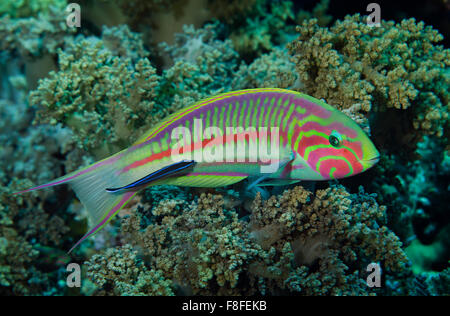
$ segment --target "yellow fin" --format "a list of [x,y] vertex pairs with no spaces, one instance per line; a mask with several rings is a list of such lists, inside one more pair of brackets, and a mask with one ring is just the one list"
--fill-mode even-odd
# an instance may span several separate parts
[[259,183],[255,185],[259,187],[266,186],[281,186],[288,185],[300,182],[302,180],[296,179],[268,179],[270,180],[259,182],[261,183]]
[[226,174],[220,175],[216,173],[212,174],[196,173],[192,173],[184,176],[179,177],[175,177],[162,180],[154,184],[164,184],[181,186],[198,187],[218,187],[230,185],[246,179],[248,177],[245,175],[232,175]]

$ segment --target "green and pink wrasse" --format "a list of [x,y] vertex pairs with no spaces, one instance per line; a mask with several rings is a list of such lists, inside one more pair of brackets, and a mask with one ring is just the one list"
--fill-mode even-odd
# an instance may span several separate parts
[[[221,94],[196,103],[173,114],[155,126],[130,147],[100,161],[50,182],[18,193],[26,192],[66,183],[71,185],[88,212],[92,227],[72,248],[69,252],[87,238],[100,230],[133,198],[136,193],[146,187],[165,184],[198,187],[216,187],[229,185],[250,178],[254,185],[284,185],[304,180],[326,180],[348,177],[362,172],[372,167],[379,160],[379,153],[371,141],[359,126],[347,116],[320,100],[294,91],[270,88],[237,91]],[[271,158],[270,164],[274,169],[269,173],[261,171],[268,166],[267,160],[260,159],[258,151],[251,148],[269,148],[278,155]],[[223,160],[210,161],[202,158],[204,153],[224,155],[224,146],[231,146],[234,159],[223,156]],[[200,138],[196,132],[198,128],[205,130],[206,137]],[[174,145],[173,136],[184,131]],[[266,135],[257,131],[267,130]]]

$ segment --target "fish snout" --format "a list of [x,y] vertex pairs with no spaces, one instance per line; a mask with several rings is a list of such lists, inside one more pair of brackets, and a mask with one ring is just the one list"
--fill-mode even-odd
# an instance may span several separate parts
[[380,158],[380,155],[377,153],[378,154],[369,158],[363,159],[361,162],[364,168],[364,170],[366,170],[372,167],[379,162]]

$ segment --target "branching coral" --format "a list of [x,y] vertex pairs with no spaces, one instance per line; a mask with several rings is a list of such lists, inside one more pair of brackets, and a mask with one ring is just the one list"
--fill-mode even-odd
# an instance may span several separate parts
[[388,22],[383,21],[380,27],[371,27],[364,23],[359,15],[348,16],[342,21],[337,21],[331,28],[319,27],[316,19],[305,21],[297,29],[301,36],[288,46],[293,58],[303,86],[302,91],[319,98],[323,98],[341,110],[357,105],[362,112],[391,110],[395,118],[392,123],[383,113],[379,129],[388,130],[386,124],[390,124],[395,131],[396,137],[392,137],[394,131],[390,130],[386,141],[394,139],[397,147],[400,143],[413,148],[420,136],[427,134],[441,136],[449,130],[449,96],[448,87],[450,80],[447,70],[450,64],[450,51],[435,44],[442,40],[442,36],[435,30],[421,22],[417,23],[414,19],[404,20],[400,23]]
[[26,17],[35,16],[39,13],[45,13],[52,9],[56,10],[63,11],[67,4],[67,0],[5,0],[0,3],[0,15],[8,15],[14,18]]
[[[32,295],[53,294],[57,291],[61,291],[61,288],[57,289],[55,277],[57,273],[42,272],[50,267],[39,259],[41,247],[36,243],[47,241],[39,238],[35,239],[27,238],[25,233],[29,227],[24,227],[20,229],[15,226],[15,222],[22,210],[37,211],[42,210],[37,193],[34,193],[26,198],[22,196],[13,196],[11,193],[17,191],[19,187],[28,186],[32,184],[27,180],[15,181],[6,186],[4,182],[0,188],[0,294],[5,295]],[[65,231],[65,226],[60,223],[56,223],[54,227],[48,220],[44,225],[52,231],[61,233]],[[31,223],[35,228],[41,224],[35,223]],[[51,251],[58,254],[58,251]]]
[[[156,270],[148,270],[137,256],[137,251],[132,250],[129,244],[118,248],[111,248],[106,250],[104,254],[97,254],[91,257],[86,264],[88,268],[87,275],[97,288],[93,294],[98,295],[173,295],[171,288],[171,281],[164,279],[161,272]],[[108,291],[102,290],[103,289],[108,289]]]
[[[107,32],[106,40],[99,40],[92,38],[79,38],[74,44],[59,52],[59,72],[50,72],[49,77],[40,81],[38,89],[30,93],[30,103],[38,108],[37,122],[55,124],[59,123],[72,129],[78,145],[95,153],[99,156],[104,156],[127,146],[141,134],[144,128],[157,121],[162,115],[153,100],[155,96],[159,78],[147,58],[134,55],[140,52],[145,53],[143,49],[127,54],[125,47],[117,47],[117,41],[111,32]],[[131,34],[122,30],[121,34],[127,36]],[[107,43],[110,38],[115,39]]]
[[71,215],[63,213],[71,198],[70,194],[62,195],[56,199],[53,190],[31,193],[26,196],[14,196],[13,192],[45,182],[62,174],[65,167],[70,169],[72,153],[76,155],[73,144],[70,140],[70,131],[61,127],[47,126],[32,126],[34,111],[26,103],[26,89],[34,84],[30,78],[44,74],[53,63],[51,57],[58,47],[62,47],[71,40],[72,31],[67,30],[59,15],[50,14],[28,19],[13,19],[2,17],[0,23],[2,54],[0,61],[1,76],[0,101],[0,232],[0,294],[5,295],[51,295],[64,293],[64,284],[58,283],[62,271],[57,263],[62,251],[56,247],[63,247],[68,235],[67,221]]
[[[60,175],[65,163],[57,158],[73,148],[67,140],[66,135],[62,129],[48,126],[38,128],[29,124],[32,119],[32,113],[26,109],[26,105],[20,102],[15,104],[5,100],[0,100],[0,141],[2,145],[0,149],[0,284],[0,294],[40,295],[62,293],[63,289],[57,285],[58,266],[55,264],[61,251],[56,248],[64,243],[68,228],[65,221],[70,215],[63,213],[70,197],[60,197],[55,201],[53,197],[54,190],[49,190],[31,193],[26,196],[15,196],[11,193],[47,181]],[[23,179],[18,182],[17,178]]]
[[258,1],[253,11],[244,18],[245,23],[242,25],[238,25],[230,35],[230,37],[237,51],[242,55],[252,57],[260,55],[269,51],[275,46],[284,44],[288,41],[288,37],[292,30],[287,26],[290,22],[293,24],[295,18],[294,16],[293,5],[291,1]]
[[232,85],[234,89],[252,88],[273,87],[291,89],[295,87],[298,82],[298,76],[295,70],[295,64],[290,61],[289,56],[286,51],[275,48],[269,54],[265,54],[255,60],[249,65],[241,65],[233,81]]
[[[8,16],[0,17],[0,51],[2,51],[0,58],[0,68],[13,68],[11,65],[17,65],[15,69],[21,71],[26,80],[24,87],[26,90],[35,89],[38,79],[47,75],[50,70],[54,70],[56,67],[54,60],[57,49],[63,47],[72,41],[75,28],[70,28],[64,23],[65,15],[63,10],[52,9],[46,14],[41,13],[37,17],[23,18],[11,18]],[[5,80],[3,77],[11,76],[10,71],[1,70],[0,75],[0,80]]]
[[238,220],[237,214],[223,209],[223,202],[222,197],[202,194],[197,203],[188,204],[185,200],[163,200],[152,210],[154,221],[144,229],[140,228],[141,219],[134,214],[124,222],[124,231],[130,234],[130,242],[140,247],[152,266],[162,271],[166,278],[171,279],[186,293],[205,294],[211,293],[211,288],[219,287],[217,294],[239,294],[237,284],[245,266],[253,257],[259,256],[259,247],[251,243],[245,230],[245,223]]
[[[259,197],[255,201],[250,222],[250,230],[253,238],[266,249],[273,247],[281,254],[288,241],[293,252],[293,261],[300,270],[293,272],[288,269],[281,272],[284,277],[283,284],[275,278],[267,280],[271,282],[276,281],[280,288],[287,288],[294,292],[300,290],[305,294],[352,294],[369,291],[357,279],[364,271],[364,266],[371,262],[381,262],[388,272],[404,270],[407,260],[398,238],[384,226],[380,226],[384,216],[385,208],[377,205],[374,198],[366,194],[351,195],[342,187],[338,187],[317,191],[314,197],[300,186],[284,192],[282,196],[274,197],[263,203]],[[253,267],[256,275],[263,275],[270,271],[270,265],[266,267],[261,265]],[[356,265],[361,270],[354,270]]]
[[[268,294],[301,292],[299,294],[373,294],[364,282],[365,268],[371,261],[382,264],[384,273],[391,275],[406,270],[407,260],[397,237],[385,227],[381,225],[385,217],[385,208],[377,204],[372,196],[362,193],[350,195],[342,186],[318,191],[314,194],[300,187],[285,191],[281,196],[273,196],[267,201],[262,201],[259,195],[254,202],[250,222],[238,218],[237,211],[224,208],[224,199],[220,196],[202,193],[196,202],[189,203],[183,198],[166,199],[151,207],[145,204],[138,208],[138,212],[124,218],[122,225],[125,240],[141,251],[147,269],[160,271],[163,279],[173,280],[172,291],[186,294]],[[102,282],[96,282],[100,290],[109,290]],[[109,276],[107,282],[114,282],[115,278]]]
[[61,23],[65,18],[64,11],[51,10],[47,15],[42,14],[35,18],[21,19],[15,19],[7,16],[0,18],[0,39],[1,37],[0,47],[2,51],[6,51],[13,55],[17,54],[23,58],[30,60],[30,59],[50,53],[55,54],[57,49],[63,46],[66,42],[70,42],[75,30],[68,27],[65,23]]
[[[292,1],[202,1],[204,10],[192,10],[194,2],[184,0],[120,1],[113,3],[82,2],[83,22],[78,36],[64,22],[63,1],[41,1],[36,8],[32,0],[1,3],[0,13],[10,12],[0,18],[0,99],[0,290],[0,294],[60,294],[68,291],[61,279],[65,269],[56,262],[68,262],[69,258],[63,254],[84,231],[78,221],[82,207],[75,204],[72,193],[63,186],[19,196],[10,195],[16,190],[48,181],[92,161],[126,147],[147,128],[181,107],[218,93],[246,88],[275,87],[293,89],[327,100],[369,130],[384,156],[377,167],[361,176],[373,179],[365,188],[378,193],[379,197],[362,192],[351,194],[342,185],[312,192],[297,186],[265,201],[258,195],[251,206],[235,191],[238,187],[200,190],[167,186],[148,188],[121,211],[121,229],[118,233],[119,220],[102,231],[92,243],[86,242],[74,255],[90,257],[91,251],[100,251],[86,262],[88,281],[81,294],[114,295],[147,295],[200,294],[215,295],[287,294],[302,295],[388,294],[448,294],[448,272],[445,268],[448,234],[445,213],[449,159],[443,152],[449,129],[448,120],[449,51],[438,45],[442,37],[434,30],[410,19],[397,23],[383,21],[380,28],[369,28],[359,15],[348,17],[328,28],[327,0],[320,1],[312,13],[298,12]],[[367,265],[372,262],[381,264],[383,288],[374,290],[366,285]],[[172,44],[161,44],[162,50],[174,63],[159,63],[154,45],[161,38]],[[197,27],[213,17],[220,20],[197,29],[188,25],[175,38],[172,31],[188,20]],[[400,159],[405,146],[422,155],[422,162]],[[437,135],[440,140],[431,142],[420,152],[423,135]],[[125,26],[100,29],[101,24],[116,25],[118,21],[129,22],[135,33]],[[40,77],[46,77],[31,94],[28,105],[23,98]],[[360,181],[342,180],[354,193]],[[406,243],[412,264],[410,268],[400,240]],[[301,23],[299,39],[295,40],[295,23]],[[216,195],[229,189],[233,197]],[[61,3],[54,10],[48,3]],[[166,23],[169,15],[175,23]],[[282,47],[291,40],[287,51]],[[165,23],[171,27],[157,29]]]
[[206,97],[223,92],[231,90],[231,84],[234,74],[238,67],[238,55],[233,48],[230,40],[220,41],[217,37],[216,31],[218,26],[217,24],[207,24],[204,28],[196,30],[192,25],[184,27],[184,33],[176,34],[174,45],[161,44],[161,48],[171,57],[175,64],[164,72],[161,84],[161,90],[164,104],[173,111],[187,105]]
[[0,287],[0,293],[28,294],[27,281],[31,274],[28,270],[28,264],[37,258],[38,254],[26,240],[23,236],[20,236],[13,226],[13,220],[19,210],[26,202],[21,198],[14,200],[8,197],[11,191],[2,186],[0,198],[2,202],[0,205]]

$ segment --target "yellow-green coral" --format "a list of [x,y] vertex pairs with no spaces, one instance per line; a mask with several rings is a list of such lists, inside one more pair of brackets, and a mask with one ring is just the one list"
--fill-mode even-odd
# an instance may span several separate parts
[[46,54],[56,54],[57,49],[63,47],[66,43],[71,42],[75,29],[68,27],[65,23],[61,23],[65,18],[64,11],[59,11],[53,10],[47,15],[39,15],[38,17],[26,18],[12,18],[8,16],[0,17],[0,49],[14,56],[18,55],[28,61]]
[[[91,257],[86,264],[88,268],[87,275],[90,280],[94,283],[94,295],[128,295],[137,296],[160,295],[173,295],[171,288],[171,281],[164,279],[161,272],[156,270],[148,270],[137,256],[137,251],[133,250],[129,244],[121,247],[108,249],[102,254],[97,254]],[[110,289],[106,292],[104,289]]]
[[67,5],[67,0],[4,0],[0,2],[0,15],[9,15],[14,18],[37,16],[39,13],[48,12],[51,8],[57,10],[63,11]]
[[232,89],[232,82],[235,72],[238,67],[238,53],[234,50],[230,40],[222,41],[218,39],[216,34],[218,23],[206,24],[202,29],[196,29],[191,25],[183,27],[183,33],[176,34],[174,44],[170,45],[163,43],[160,46],[164,51],[166,55],[170,56],[174,64],[163,72],[161,83],[161,88],[163,103],[172,111],[179,109],[194,102],[210,96],[224,92]]
[[109,46],[104,41],[91,38],[82,38],[59,53],[59,71],[50,73],[49,77],[40,81],[38,89],[30,93],[30,104],[38,107],[37,122],[55,124],[60,123],[71,128],[79,146],[89,150],[98,156],[103,156],[126,147],[149,126],[158,121],[163,113],[158,111],[153,100],[155,96],[159,78],[146,56],[129,56],[117,49],[114,43]]
[[244,55],[256,56],[269,51],[275,46],[285,43],[286,39],[289,34],[289,29],[287,26],[289,21],[294,21],[293,3],[290,1],[258,1],[252,13],[246,16],[243,20],[246,21],[230,34],[230,38],[233,42],[234,46],[238,52]]
[[[368,259],[375,262],[383,261],[384,266],[391,271],[398,271],[403,270],[407,261],[398,238],[384,226],[380,226],[385,215],[385,208],[377,204],[374,198],[366,194],[351,195],[342,186],[318,191],[314,195],[300,187],[285,191],[282,196],[277,197],[273,196],[263,203],[259,197],[255,200],[250,221],[250,228],[253,238],[267,250],[272,246],[281,249],[286,241],[290,242],[294,252],[296,261],[298,265],[310,264],[320,259],[325,260],[330,249],[339,251],[339,258],[344,262],[349,263],[355,260],[361,261]],[[278,239],[282,242],[277,247]]]
[[26,239],[14,226],[14,219],[18,214],[21,209],[27,208],[31,209],[33,204],[37,202],[36,195],[28,199],[12,196],[12,194],[18,185],[17,181],[8,187],[3,185],[0,189],[0,261],[0,294],[7,295],[7,294],[24,295],[32,293],[32,289],[28,288],[27,282],[31,277],[34,271],[29,271],[33,261],[37,259],[38,253]]
[[[296,12],[303,5],[290,1],[154,0],[82,1],[82,28],[68,28],[65,23],[64,1],[19,0],[0,3],[0,69],[1,77],[0,98],[0,294],[102,294],[131,295],[218,294],[239,295],[262,294],[340,295],[351,294],[448,294],[449,269],[445,270],[448,235],[437,234],[445,229],[448,168],[443,151],[448,142],[448,118],[449,54],[440,45],[438,32],[413,20],[382,22],[380,28],[368,28],[362,16],[347,17],[326,29],[331,17],[325,14],[329,0],[320,0],[312,13]],[[239,185],[224,189],[198,189],[166,187],[149,187],[121,212],[123,223],[116,222],[89,242],[74,255],[87,260],[88,278],[82,278],[84,288],[79,292],[65,286],[65,264],[70,260],[65,253],[84,232],[83,209],[66,185],[17,197],[11,194],[18,186],[16,178],[28,179],[19,187],[27,187],[45,182],[93,161],[92,155],[103,157],[127,146],[146,129],[168,114],[195,101],[221,92],[257,87],[279,87],[298,90],[327,100],[369,130],[382,155],[378,166],[360,177],[340,181],[349,189],[337,185],[325,190],[309,191],[298,186],[266,200],[258,196],[250,208],[252,198],[238,194]],[[366,266],[374,260],[382,265],[382,289],[369,289],[366,284]],[[419,139],[425,134],[424,143],[436,142],[439,146],[426,145],[429,155],[414,149],[423,159],[417,160],[404,147],[421,148]],[[201,25],[216,18],[220,20],[199,29],[187,25],[183,34],[173,35],[184,24]],[[363,193],[351,194],[360,183],[379,196]],[[36,89],[37,77],[44,79],[27,103],[25,99],[30,90]],[[170,42],[162,52],[156,49],[157,41]],[[409,267],[400,240],[404,243],[413,267]],[[425,249],[434,250],[433,256],[416,255]],[[299,24],[300,37],[296,40],[295,24]],[[282,192],[283,188],[269,188],[267,192]],[[433,27],[439,27],[439,19],[433,19]],[[201,10],[192,3],[203,3]],[[320,189],[330,184],[320,182]],[[62,6],[51,7],[52,2]]]
[[196,202],[189,203],[183,199],[170,199],[162,200],[152,208],[144,203],[144,210],[125,218],[122,225],[125,240],[141,251],[146,263],[153,269],[161,271],[163,278],[174,280],[173,287],[187,294],[225,294],[229,295],[274,294],[280,291],[297,292],[304,294],[373,294],[364,283],[365,267],[371,262],[378,262],[388,274],[398,273],[407,270],[407,260],[398,238],[384,226],[385,208],[378,205],[373,197],[365,193],[349,194],[342,186],[324,190],[318,190],[315,194],[300,187],[285,191],[282,196],[272,196],[268,201],[262,201],[260,195],[254,200],[249,222],[238,218],[236,211],[225,208],[224,197],[202,193]]
[[289,60],[290,56],[285,50],[275,48],[268,54],[264,54],[255,60],[249,65],[241,65],[232,84],[236,89],[251,88],[273,87],[289,89],[295,88],[298,81],[298,76],[295,70],[295,64]]
[[188,204],[184,201],[178,200],[161,201],[152,211],[156,217],[158,223],[151,224],[142,231],[139,226],[140,217],[133,215],[124,222],[124,231],[130,234],[129,242],[141,248],[144,255],[150,259],[151,266],[162,271],[165,277],[171,279],[188,293],[203,294],[208,294],[212,285],[217,284],[221,289],[218,294],[238,294],[237,282],[245,264],[259,253],[259,246],[251,244],[245,232],[245,223],[238,221],[237,214],[223,209],[223,199],[219,196],[215,196],[202,194],[197,203]]
[[[404,20],[399,23],[382,21],[380,27],[369,27],[357,13],[335,23],[331,28],[320,27],[315,19],[305,21],[296,29],[300,34],[299,38],[291,43],[289,47],[303,86],[300,90],[316,97],[323,98],[340,109],[347,109],[357,105],[362,112],[383,111],[390,108],[410,111],[403,113],[396,113],[397,120],[402,117],[409,121],[410,129],[416,129],[421,134],[430,134],[441,136],[449,131],[449,83],[448,68],[450,64],[450,51],[436,44],[444,38],[435,30],[421,22],[417,23],[414,19]],[[403,134],[411,133],[404,129]],[[403,136],[403,142],[407,139]]]

